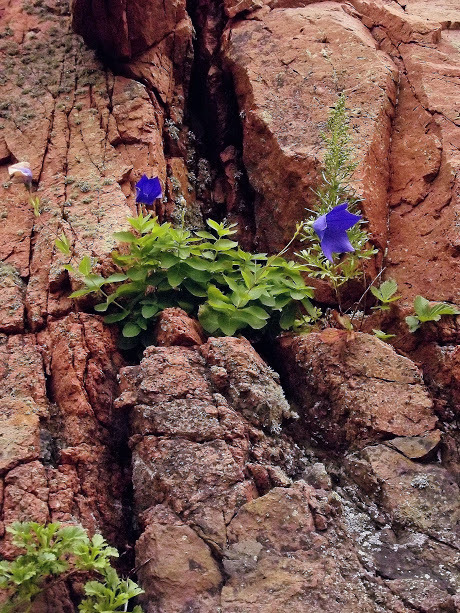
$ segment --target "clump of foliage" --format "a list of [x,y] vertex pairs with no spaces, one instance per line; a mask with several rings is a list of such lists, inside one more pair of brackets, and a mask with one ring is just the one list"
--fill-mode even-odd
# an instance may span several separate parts
[[460,312],[456,307],[447,303],[439,302],[431,302],[419,295],[414,300],[414,308],[415,314],[406,317],[405,319],[410,331],[412,333],[419,329],[422,323],[430,321],[439,321],[442,315],[458,315]]
[[[112,252],[113,261],[124,271],[105,278],[93,272],[92,263],[89,257],[84,257],[77,269],[67,264],[66,269],[81,277],[84,287],[71,294],[74,299],[91,293],[103,296],[104,300],[95,306],[96,312],[110,312],[105,318],[106,323],[122,322],[123,348],[134,347],[140,341],[146,345],[151,344],[150,333],[152,320],[166,307],[179,306],[189,312],[197,315],[204,329],[209,333],[232,335],[243,329],[261,330],[271,322],[285,330],[314,321],[321,314],[312,304],[313,290],[305,284],[302,273],[308,270],[306,266],[286,260],[283,256],[290,243],[278,254],[270,257],[263,253],[255,254],[244,251],[230,237],[236,232],[234,224],[228,225],[210,220],[206,221],[211,231],[192,232],[182,227],[175,228],[168,222],[160,224],[155,217],[139,215],[128,220],[134,230],[114,233],[117,240],[128,245],[129,253]],[[300,230],[299,226],[291,242],[295,239]]]
[[344,254],[339,261],[331,261],[326,257],[313,227],[315,220],[320,216],[325,215],[341,203],[347,202],[349,211],[354,214],[360,214],[359,206],[360,199],[348,184],[358,164],[353,158],[353,152],[350,141],[345,95],[342,93],[333,107],[328,120],[326,133],[322,134],[326,149],[322,174],[323,183],[315,193],[317,197],[314,215],[305,220],[300,238],[307,246],[297,254],[309,267],[309,276],[329,281],[336,291],[347,282],[363,275],[362,261],[371,258],[378,250],[368,247],[369,235],[362,227],[365,222],[361,220],[348,230],[347,234],[354,251]]
[[[79,605],[78,610],[83,613],[127,611],[129,601],[143,591],[131,580],[122,580],[110,564],[110,558],[119,556],[117,550],[109,546],[103,537],[97,533],[90,539],[82,526],[62,526],[58,523],[51,523],[46,526],[35,522],[16,522],[6,529],[13,535],[13,544],[25,552],[12,561],[0,561],[0,588],[8,594],[8,600],[0,609],[0,613],[26,613],[31,610],[32,605],[37,596],[57,583],[83,573],[95,573],[101,576],[101,581],[88,581],[84,587],[86,596]],[[135,606],[132,613],[142,613],[141,607]]]

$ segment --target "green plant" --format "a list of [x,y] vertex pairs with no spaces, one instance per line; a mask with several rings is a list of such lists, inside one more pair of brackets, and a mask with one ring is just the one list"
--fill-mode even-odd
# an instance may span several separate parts
[[387,340],[396,336],[395,334],[388,334],[383,331],[379,329],[372,329],[373,332],[376,337],[381,340]]
[[[97,533],[90,539],[82,526],[62,526],[58,523],[51,523],[46,526],[35,522],[16,522],[6,529],[13,535],[13,544],[25,551],[12,561],[0,561],[0,589],[5,590],[9,599],[0,609],[1,613],[26,613],[31,610],[32,605],[37,596],[57,583],[83,573],[96,573],[102,577],[103,582],[90,581],[85,584],[84,589],[87,596],[79,605],[79,610],[85,613],[127,610],[119,607],[127,604],[130,599],[143,592],[134,582],[121,580],[110,564],[109,558],[118,556],[117,550],[109,546],[103,537]],[[132,612],[141,613],[141,607],[135,607]]]
[[[122,322],[123,348],[133,347],[140,341],[146,345],[151,343],[150,334],[152,321],[162,309],[172,306],[179,306],[197,315],[206,332],[233,335],[238,331],[247,328],[258,330],[266,327],[270,322],[284,329],[291,329],[305,313],[310,323],[320,317],[320,312],[312,304],[313,290],[305,284],[302,274],[307,267],[282,258],[290,243],[278,255],[254,254],[242,250],[230,237],[236,232],[234,224],[228,225],[210,220],[206,221],[212,232],[200,231],[193,233],[181,227],[175,228],[169,223],[160,224],[156,218],[141,215],[128,219],[134,231],[116,232],[113,237],[129,246],[129,253],[112,252],[113,261],[124,271],[105,278],[92,272],[92,261],[86,256],[75,269],[71,264],[64,267],[82,279],[84,287],[70,294],[74,298],[94,293],[104,297],[104,301],[95,306],[96,312],[111,312],[104,318],[107,323]],[[300,231],[300,224],[291,243]]]
[[381,304],[372,308],[376,310],[380,310],[382,311],[390,309],[390,304],[395,301],[399,300],[400,296],[395,296],[398,288],[396,281],[393,279],[388,279],[379,286],[379,288],[372,286],[370,288],[371,293],[378,299]]
[[307,265],[310,270],[308,275],[329,281],[335,290],[350,280],[363,275],[362,261],[371,258],[378,250],[368,247],[369,236],[362,226],[365,222],[361,220],[346,232],[354,251],[347,253],[338,261],[332,263],[324,254],[313,225],[317,218],[329,212],[335,207],[347,201],[349,211],[354,214],[359,214],[359,198],[349,184],[357,165],[353,158],[353,151],[350,142],[345,96],[342,92],[332,109],[327,124],[327,132],[322,134],[326,149],[322,174],[322,184],[316,192],[317,200],[314,214],[305,221],[300,239],[308,246],[297,254]]
[[414,300],[414,307],[415,315],[406,316],[405,320],[411,333],[415,332],[420,327],[422,323],[430,321],[439,321],[442,315],[458,315],[460,312],[455,306],[442,302],[438,303],[434,303],[419,295]]

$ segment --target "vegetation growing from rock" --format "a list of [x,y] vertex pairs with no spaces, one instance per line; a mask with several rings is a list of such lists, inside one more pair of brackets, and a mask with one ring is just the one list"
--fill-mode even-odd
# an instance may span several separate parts
[[316,190],[317,204],[313,216],[309,216],[304,223],[300,239],[305,243],[306,247],[297,254],[309,267],[309,276],[326,280],[331,283],[335,291],[350,280],[363,275],[362,261],[372,257],[378,250],[369,247],[369,235],[363,228],[364,220],[357,220],[347,231],[351,250],[336,261],[327,257],[318,238],[315,225],[319,218],[328,214],[336,207],[346,202],[350,213],[359,215],[359,204],[361,200],[350,186],[350,180],[357,166],[350,143],[350,139],[346,106],[346,97],[342,92],[331,110],[327,124],[327,131],[321,135],[325,146],[324,167],[322,171],[322,185]]
[[[134,231],[114,233],[114,238],[129,246],[129,253],[112,252],[113,261],[125,272],[105,278],[93,272],[90,257],[85,257],[77,268],[66,264],[67,270],[81,277],[85,287],[72,293],[70,297],[77,298],[90,294],[102,294],[105,300],[95,306],[96,312],[114,311],[105,316],[106,323],[123,322],[124,348],[134,347],[140,339],[145,345],[151,344],[151,322],[162,309],[177,306],[197,315],[206,332],[231,336],[243,329],[259,330],[271,323],[285,330],[313,321],[319,316],[319,311],[312,305],[313,290],[306,285],[301,273],[308,271],[308,267],[283,258],[289,244],[278,255],[254,254],[244,251],[230,237],[236,232],[235,224],[228,225],[210,220],[206,221],[212,232],[200,231],[193,233],[183,227],[175,228],[168,222],[160,224],[156,218],[141,215],[128,219]],[[106,291],[103,286],[116,287],[113,291]],[[300,225],[293,240],[300,230]]]
[[[132,580],[122,580],[111,566],[109,558],[118,556],[117,550],[109,546],[101,534],[96,534],[90,539],[82,526],[62,526],[58,523],[51,523],[46,526],[35,522],[15,522],[6,529],[13,535],[13,544],[25,552],[13,560],[0,562],[0,588],[7,592],[9,600],[0,609],[1,613],[20,613],[30,611],[33,603],[42,592],[65,580],[90,573],[101,576],[101,581],[87,581],[84,586],[86,597],[80,603],[78,609],[82,613],[126,611],[129,601],[143,591]],[[138,605],[132,609],[133,613],[142,613],[142,609]]]

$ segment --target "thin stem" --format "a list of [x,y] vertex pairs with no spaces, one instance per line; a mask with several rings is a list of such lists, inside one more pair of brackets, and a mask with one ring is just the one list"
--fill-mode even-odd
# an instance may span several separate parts
[[364,292],[357,303],[356,302],[355,308],[351,316],[351,321],[353,321],[359,306],[364,297],[365,297],[370,289],[383,273],[386,269],[386,267],[383,267],[377,275],[369,285]]

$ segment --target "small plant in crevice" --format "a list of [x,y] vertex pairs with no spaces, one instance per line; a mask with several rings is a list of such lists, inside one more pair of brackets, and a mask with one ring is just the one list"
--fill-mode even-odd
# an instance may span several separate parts
[[370,291],[379,302],[380,304],[371,308],[375,310],[385,311],[390,310],[391,304],[396,301],[400,299],[400,296],[395,295],[397,291],[398,287],[396,281],[390,278],[382,283],[377,289],[374,285],[370,287]]
[[405,319],[411,333],[417,331],[423,323],[431,321],[439,321],[442,315],[460,315],[460,310],[450,304],[442,302],[430,302],[419,294],[414,300],[414,308],[415,314],[407,316]]
[[[304,221],[301,239],[306,247],[296,255],[310,268],[309,276],[329,281],[338,296],[338,289],[351,280],[363,276],[362,262],[373,257],[377,250],[369,246],[369,235],[362,227],[365,222],[360,215],[359,206],[360,199],[349,185],[350,180],[358,164],[353,159],[353,151],[351,147],[346,109],[346,98],[342,92],[332,109],[327,124],[327,132],[322,135],[326,148],[322,173],[322,184],[316,192],[317,202],[314,214]],[[334,254],[344,254],[339,260],[334,260]]]
[[0,589],[8,596],[8,601],[0,606],[0,613],[28,613],[37,597],[59,583],[74,578],[86,578],[88,574],[101,579],[87,581],[83,587],[85,594],[77,609],[82,613],[130,611],[134,613],[143,613],[140,606],[128,609],[131,600],[144,591],[130,579],[122,580],[110,565],[110,558],[118,557],[117,549],[109,546],[101,535],[95,534],[91,539],[81,526],[62,526],[58,523],[41,524],[34,522],[15,522],[6,529],[12,536],[12,543],[24,552],[11,561],[0,561]]

